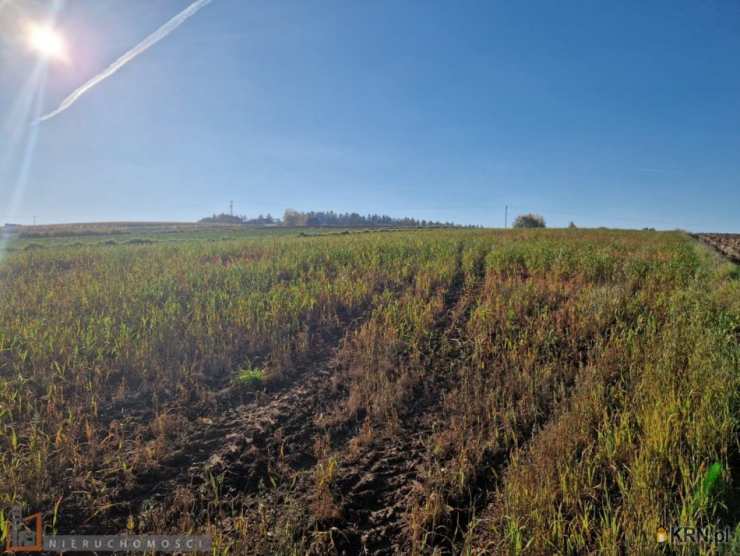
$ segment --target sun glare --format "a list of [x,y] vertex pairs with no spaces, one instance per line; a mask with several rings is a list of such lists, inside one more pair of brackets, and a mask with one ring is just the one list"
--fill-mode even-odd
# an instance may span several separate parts
[[28,36],[28,43],[31,48],[45,58],[60,60],[66,60],[67,55],[65,42],[62,36],[51,27],[41,25],[33,24],[29,27]]

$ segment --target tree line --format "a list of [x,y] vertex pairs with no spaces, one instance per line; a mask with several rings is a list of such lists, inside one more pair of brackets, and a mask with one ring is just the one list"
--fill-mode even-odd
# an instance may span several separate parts
[[314,211],[304,212],[291,209],[285,209],[282,219],[275,218],[268,214],[266,216],[260,215],[256,218],[249,218],[243,215],[217,214],[201,219],[200,223],[215,223],[260,226],[311,227],[343,227],[347,228],[362,227],[454,227],[454,223],[427,220],[423,219],[419,220],[407,217],[397,218],[386,215],[375,214],[363,215],[355,212],[339,213],[332,211]]

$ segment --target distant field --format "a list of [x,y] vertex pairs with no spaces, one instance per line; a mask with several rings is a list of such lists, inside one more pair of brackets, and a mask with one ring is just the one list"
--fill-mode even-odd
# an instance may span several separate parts
[[[0,266],[0,509],[20,502],[28,511],[42,511],[59,532],[199,532],[213,535],[217,554],[577,554],[648,554],[660,552],[655,536],[658,526],[737,525],[740,518],[740,275],[738,267],[684,233],[591,230],[446,230],[322,232],[314,230],[168,229],[113,231],[102,235],[34,237],[12,240]],[[697,553],[716,553],[705,545]]]
[[188,223],[124,222],[112,223],[61,224],[44,226],[22,226],[13,236],[7,248],[12,251],[25,248],[30,245],[34,248],[41,247],[55,247],[89,245],[134,244],[144,240],[155,242],[180,242],[200,239],[207,240],[229,239],[241,237],[252,237],[267,233],[273,235],[289,232],[296,233],[293,229],[269,228],[250,228],[233,225]]
[[148,233],[165,233],[220,228],[237,228],[233,225],[213,224],[203,224],[191,222],[93,222],[87,223],[52,224],[48,225],[19,226],[20,233],[27,237],[58,237],[88,235],[124,234],[140,232]]
[[[6,240],[4,251],[30,250],[39,248],[93,246],[138,245],[142,244],[184,242],[197,240],[214,241],[266,237],[332,235],[340,234],[383,233],[404,230],[397,228],[372,228],[290,227],[276,226],[254,227],[225,224],[130,222],[112,223],[62,224],[44,226],[25,226]],[[434,231],[434,227],[418,231],[428,232]],[[0,240],[4,239],[0,227]]]

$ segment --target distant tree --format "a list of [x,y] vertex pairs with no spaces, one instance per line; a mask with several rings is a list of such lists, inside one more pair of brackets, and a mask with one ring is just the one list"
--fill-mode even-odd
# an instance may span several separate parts
[[569,224],[568,228],[574,229],[578,227],[576,225],[572,220]]
[[198,222],[205,223],[235,224],[243,224],[244,218],[239,216],[222,213],[220,214],[214,214],[213,216],[204,218]]
[[306,214],[292,209],[286,209],[284,213],[283,222],[285,226],[304,226],[307,224],[308,216],[310,216]]
[[513,227],[516,228],[545,228],[546,226],[544,218],[542,216],[530,213],[530,214],[519,215],[514,222]]

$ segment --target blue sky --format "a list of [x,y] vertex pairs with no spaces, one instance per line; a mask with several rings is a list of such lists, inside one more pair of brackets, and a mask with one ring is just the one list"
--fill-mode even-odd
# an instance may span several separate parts
[[[35,0],[0,0],[0,221],[30,223],[120,220],[191,220],[226,209],[233,198],[237,213],[281,215],[284,209],[374,212],[502,227],[505,203],[511,216],[530,211],[541,213],[551,225],[676,228],[710,231],[740,231],[740,4],[729,0],[679,2],[309,1],[214,0],[177,30],[89,92],[64,113],[33,128],[31,113],[22,123],[13,108],[34,97],[27,83],[39,61],[20,33],[26,20],[42,18],[52,3]],[[64,97],[189,4],[187,0],[67,0],[56,23],[69,45],[69,64],[49,63],[43,88],[42,112],[53,110]]]

